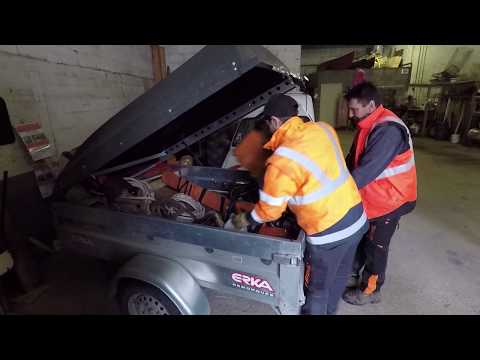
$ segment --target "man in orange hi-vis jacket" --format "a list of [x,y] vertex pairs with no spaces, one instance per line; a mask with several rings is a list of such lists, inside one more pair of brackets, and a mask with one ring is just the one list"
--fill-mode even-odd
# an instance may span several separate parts
[[370,226],[368,233],[360,243],[354,264],[351,288],[345,292],[343,299],[350,304],[361,305],[381,302],[380,289],[384,283],[390,242],[401,217],[413,211],[416,205],[417,193],[417,178],[412,139],[408,128],[402,120],[391,111],[383,107],[378,89],[371,83],[363,82],[351,88],[345,97],[348,102],[349,116],[355,123],[358,130],[346,162],[359,189]]
[[239,214],[232,221],[237,228],[253,228],[263,223],[277,220],[288,207],[296,216],[297,222],[307,235],[307,244],[305,256],[306,270],[306,303],[301,311],[305,314],[332,314],[336,312],[338,302],[346,286],[358,243],[368,228],[367,219],[357,187],[346,166],[336,132],[329,124],[318,122],[306,121],[298,116],[298,104],[294,99],[286,95],[274,95],[267,103],[264,110],[264,116],[273,135],[264,147],[273,151],[273,155],[268,158],[259,201],[252,212]]

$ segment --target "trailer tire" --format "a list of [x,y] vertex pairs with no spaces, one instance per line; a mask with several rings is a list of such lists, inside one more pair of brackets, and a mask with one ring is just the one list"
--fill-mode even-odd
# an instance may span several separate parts
[[177,306],[167,297],[163,291],[149,284],[138,281],[131,281],[133,282],[128,282],[123,286],[119,297],[120,303],[120,309],[123,314],[134,315],[181,315],[181,313]]

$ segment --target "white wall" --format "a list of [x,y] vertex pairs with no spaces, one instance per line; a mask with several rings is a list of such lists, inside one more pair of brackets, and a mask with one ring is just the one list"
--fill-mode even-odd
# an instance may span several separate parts
[[[461,74],[470,79],[480,79],[480,45],[384,45],[385,51],[385,55],[389,55],[390,50],[397,49],[403,49],[403,63],[412,63],[412,72],[411,83],[429,83],[433,74],[443,71],[449,62],[457,47],[466,47],[475,50],[461,72]],[[356,51],[356,55],[364,55],[367,48],[366,44],[358,47],[352,46],[337,46],[308,49],[302,49],[302,57],[301,61],[303,70],[307,71],[312,69],[312,65],[321,63],[344,55],[352,51]],[[422,104],[426,97],[426,90],[417,88],[415,91],[410,92],[416,96],[418,104]]]
[[[166,54],[166,61],[171,71],[173,71],[185,62],[206,45],[160,45],[165,48]],[[300,73],[301,49],[301,45],[263,45],[282,61],[287,66],[291,72]]]
[[[480,45],[394,45],[393,47],[397,49],[404,49],[403,57],[405,62],[412,62],[412,72],[411,83],[429,83],[433,74],[443,71],[446,67],[457,48],[461,47],[465,48],[469,48],[474,51],[460,73],[465,79],[480,79]],[[426,99],[426,89],[417,89],[411,93],[416,96],[418,104],[422,104]]]
[[[12,124],[34,121],[39,121],[59,154],[80,145],[88,136],[111,117],[134,99],[145,92],[151,84],[153,76],[150,45],[0,45],[0,94],[6,101]],[[25,172],[31,167],[25,163],[24,154],[19,154],[18,147],[0,148],[0,168],[9,170],[11,176]],[[166,61],[172,71],[185,62],[205,45],[163,45],[166,49]],[[264,45],[294,72],[300,72],[301,45]]]
[[[0,94],[6,101],[12,124],[39,120],[50,140],[55,145],[58,154],[79,145],[96,129],[135,98],[143,93],[150,85],[153,77],[150,45],[0,45]],[[15,156],[13,151],[0,148],[0,167],[9,169],[11,176],[25,171],[25,166],[21,164],[20,156]],[[18,159],[18,164],[13,163],[14,158]]]
[[[395,49],[404,49],[404,62],[412,62],[412,81],[424,82],[428,82],[431,78],[433,74],[443,71],[450,60],[455,51],[455,49],[460,47],[473,49],[473,53],[465,65],[461,73],[467,75],[472,75],[472,72],[478,72],[478,68],[480,64],[480,45],[394,45]],[[423,48],[425,62],[423,74],[423,79],[421,74],[415,79],[416,70],[419,65],[419,58],[421,55],[421,49]],[[422,69],[422,63],[420,60],[420,72]]]

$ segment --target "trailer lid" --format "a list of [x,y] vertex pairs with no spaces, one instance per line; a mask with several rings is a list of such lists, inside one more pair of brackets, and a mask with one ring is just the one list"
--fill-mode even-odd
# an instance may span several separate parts
[[294,88],[301,81],[298,75],[291,74],[282,62],[262,46],[235,46],[211,45],[205,47],[165,79],[159,82],[120,111],[97,130],[81,145],[57,179],[55,194],[64,193],[72,186],[81,182],[91,175],[104,172],[108,169],[118,169],[155,159],[162,159],[174,154],[264,105],[270,96],[280,92],[284,93]]

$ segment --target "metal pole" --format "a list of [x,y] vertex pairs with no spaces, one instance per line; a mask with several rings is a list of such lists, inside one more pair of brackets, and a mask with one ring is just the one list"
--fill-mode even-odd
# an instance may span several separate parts
[[422,128],[421,132],[422,136],[426,136],[426,130],[428,118],[429,102],[428,100],[430,96],[431,87],[428,87],[427,94],[427,100],[424,107],[424,116],[422,124]]
[[[0,254],[7,250],[6,241],[5,231],[6,201],[7,187],[8,171],[3,171],[2,193],[0,215]],[[4,314],[8,313],[8,304],[4,292],[3,280],[0,275],[0,313],[3,312]]]
[[1,204],[0,215],[0,253],[1,253],[6,250],[5,226],[6,206],[7,183],[8,175],[8,171],[4,171],[3,173],[2,192]]

